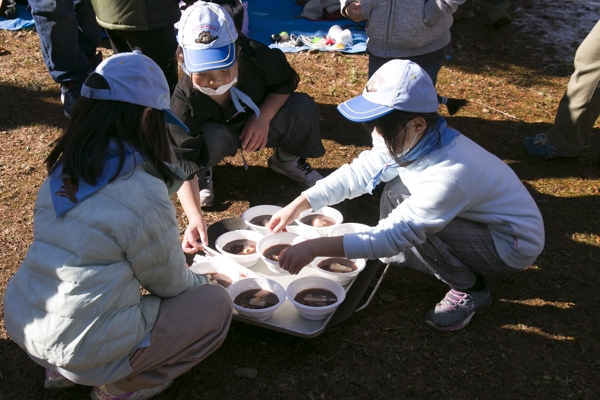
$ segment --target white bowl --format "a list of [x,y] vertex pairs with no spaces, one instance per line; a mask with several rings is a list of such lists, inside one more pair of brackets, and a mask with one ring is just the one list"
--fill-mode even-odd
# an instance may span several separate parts
[[[337,210],[331,207],[327,206],[317,210],[309,209],[301,212],[295,222],[300,226],[308,227],[316,232],[321,236],[327,236],[333,227],[340,225],[343,221],[343,217],[341,213]],[[302,222],[303,219],[313,215],[322,215],[334,221],[333,225],[325,226],[313,226],[309,223]]]
[[[287,297],[295,307],[300,315],[305,318],[311,320],[320,320],[325,319],[336,310],[339,305],[344,301],[346,293],[343,287],[338,283],[330,279],[319,276],[306,276],[308,277],[299,278],[291,282],[286,289],[286,293]],[[293,299],[297,294],[303,290],[313,288],[320,288],[328,290],[336,295],[337,301],[332,304],[320,307],[314,307],[305,305],[297,302]]]
[[233,261],[245,267],[251,267],[255,265],[260,258],[260,254],[256,251],[250,254],[236,254],[225,251],[224,248],[230,243],[236,240],[250,240],[257,243],[262,239],[263,235],[256,231],[244,230],[235,230],[224,233],[215,240],[215,247],[219,252]]
[[305,238],[306,239],[312,239],[322,237],[315,230],[310,227],[306,226],[302,226],[295,224],[293,225],[288,225],[285,229],[289,232],[294,233]]
[[[313,260],[312,265],[316,270],[319,275],[332,280],[339,283],[344,286],[350,282],[364,269],[366,264],[366,260],[364,259],[349,260],[349,259],[341,257],[317,257]],[[325,270],[319,267],[320,263],[327,260],[336,261],[341,264],[346,264],[353,263],[356,265],[357,269],[351,272],[333,272]]]
[[247,278],[236,281],[227,288],[233,302],[237,296],[245,291],[255,289],[262,289],[272,291],[278,298],[278,303],[273,306],[267,308],[257,309],[246,308],[234,303],[233,304],[234,309],[241,315],[261,321],[266,320],[271,317],[274,312],[285,302],[286,296],[285,290],[281,284],[273,280],[264,278]]
[[287,244],[292,245],[306,240],[303,236],[290,232],[280,232],[273,234],[269,234],[263,237],[257,244],[257,251],[262,259],[270,270],[278,274],[289,274],[287,271],[279,267],[279,263],[265,256],[265,251],[271,247],[276,245]]
[[347,233],[366,232],[370,231],[373,228],[365,224],[357,223],[343,223],[333,227],[329,232],[329,236],[342,236]]
[[[240,279],[240,275],[239,272],[235,266],[224,261],[202,261],[194,264],[188,268],[193,272],[200,274],[208,275],[221,274],[225,275],[230,278],[231,282],[228,286],[220,282],[219,282],[222,286],[227,287]],[[221,281],[218,278],[217,281]]]
[[283,208],[275,205],[258,205],[260,206],[255,206],[248,209],[242,214],[242,219],[249,228],[262,234],[266,235],[271,233],[268,228],[260,224],[257,224],[250,222],[255,218],[262,216],[270,216],[266,219],[269,219],[276,212]]

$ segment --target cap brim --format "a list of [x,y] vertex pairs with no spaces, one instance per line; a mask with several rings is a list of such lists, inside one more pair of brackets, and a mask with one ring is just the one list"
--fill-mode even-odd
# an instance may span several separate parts
[[345,102],[337,106],[338,111],[345,117],[350,120],[356,122],[363,122],[372,120],[389,113],[393,111],[393,108],[374,103],[367,100],[361,95]]
[[188,71],[192,73],[197,72],[201,72],[220,69],[228,69],[232,67],[235,62],[235,43],[231,43],[225,46],[217,48],[198,49],[190,48],[183,48],[183,52],[185,61],[185,65]]
[[169,110],[165,109],[166,110],[163,110],[165,122],[169,124],[176,125],[182,128],[187,132],[191,131],[190,130],[178,117]]

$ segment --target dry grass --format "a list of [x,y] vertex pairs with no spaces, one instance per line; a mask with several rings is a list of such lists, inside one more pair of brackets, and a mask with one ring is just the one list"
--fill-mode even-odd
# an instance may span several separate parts
[[[599,398],[600,346],[596,336],[600,327],[598,291],[600,258],[599,179],[600,136],[595,128],[579,159],[543,162],[527,157],[518,145],[519,139],[548,129],[571,72],[569,65],[551,65],[552,51],[535,47],[535,38],[521,36],[515,26],[496,33],[487,29],[480,20],[471,20],[454,25],[454,55],[440,73],[438,88],[443,95],[468,98],[472,103],[449,120],[450,124],[508,163],[528,187],[545,217],[547,246],[533,267],[517,275],[489,278],[495,302],[489,311],[475,319],[466,330],[446,335],[425,329],[422,316],[444,295],[445,285],[413,271],[394,269],[383,283],[379,293],[396,295],[397,300],[390,303],[377,300],[364,311],[313,339],[303,339],[235,322],[223,347],[175,383],[160,399],[280,398],[295,399],[395,398]],[[0,31],[0,144],[0,211],[1,217],[0,302],[6,283],[19,266],[32,239],[32,209],[36,192],[45,175],[43,160],[66,122],[62,114],[58,88],[45,71],[35,33]],[[302,77],[301,90],[313,95],[321,107],[323,139],[328,151],[327,156],[310,162],[325,175],[369,147],[369,135],[337,114],[335,105],[359,93],[366,80],[366,59],[364,55],[314,54],[301,53],[287,56]],[[215,168],[216,206],[205,214],[210,223],[239,214],[251,204],[287,204],[301,189],[266,169],[267,150],[249,156],[250,170],[244,173],[240,158],[229,158]],[[79,398],[88,396],[88,388],[78,388],[58,394],[43,393],[41,386],[43,371],[10,341],[0,321],[0,399]],[[378,213],[377,199],[366,196],[339,205],[347,220],[375,224]],[[233,377],[234,368],[243,366],[258,368],[260,374],[253,381]],[[105,56],[111,55],[109,48],[102,49]],[[202,318],[190,311],[190,318]]]

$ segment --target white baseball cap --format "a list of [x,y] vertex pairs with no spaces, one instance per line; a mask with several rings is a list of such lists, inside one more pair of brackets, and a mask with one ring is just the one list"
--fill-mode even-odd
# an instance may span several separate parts
[[395,110],[426,113],[437,112],[439,105],[436,90],[429,75],[416,63],[406,60],[391,60],[378,69],[369,80],[361,95],[340,104],[337,108],[347,119],[357,122],[363,122],[372,120],[387,114]]
[[81,96],[92,99],[119,101],[157,109],[163,111],[166,123],[177,125],[189,131],[188,127],[170,110],[170,91],[168,83],[161,68],[151,59],[143,54],[138,50],[116,54],[106,59],[98,65],[93,73],[102,76],[109,87],[93,88],[84,83],[81,89]]
[[229,13],[217,4],[202,1],[198,1],[184,11],[179,23],[178,41],[183,50],[185,65],[188,73],[201,72],[220,69],[229,69],[234,65],[236,58],[236,48],[235,44],[238,34],[234,23]]

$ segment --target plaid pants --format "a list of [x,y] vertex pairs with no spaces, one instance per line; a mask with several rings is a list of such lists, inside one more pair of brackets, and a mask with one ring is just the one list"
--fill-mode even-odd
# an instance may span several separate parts
[[[467,289],[473,286],[476,281],[475,271],[487,274],[499,274],[512,273],[520,271],[505,264],[500,258],[497,253],[490,230],[486,225],[457,217],[448,224],[440,231],[434,234],[428,234],[425,242],[393,257],[381,258],[382,262],[409,268],[432,274],[453,288],[460,289]],[[386,218],[401,202],[410,197],[410,193],[399,177],[386,184],[380,200],[380,219]]]

